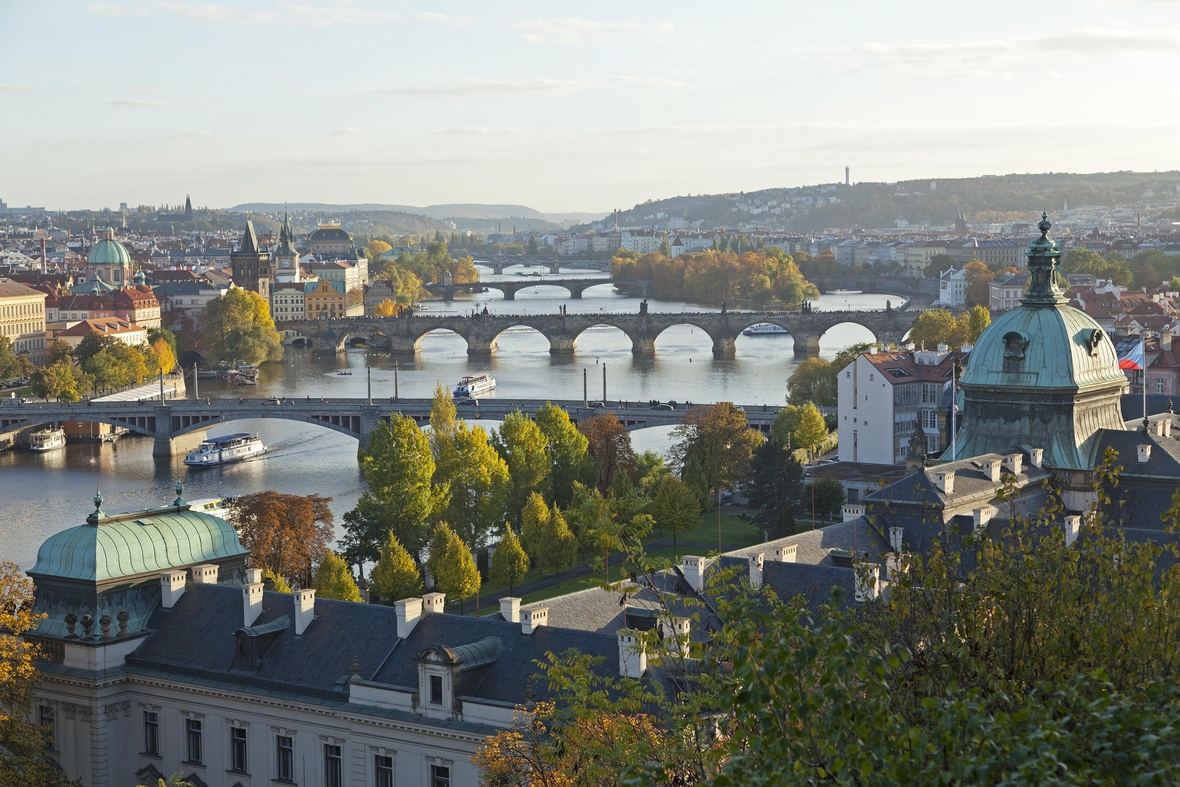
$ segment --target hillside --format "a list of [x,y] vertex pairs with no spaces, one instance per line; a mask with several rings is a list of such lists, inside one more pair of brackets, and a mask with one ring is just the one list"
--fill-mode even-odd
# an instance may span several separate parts
[[306,203],[244,203],[228,208],[232,212],[246,213],[282,211],[286,208],[293,211],[317,213],[374,212],[392,212],[423,216],[434,219],[498,220],[527,219],[557,224],[566,221],[587,221],[600,218],[604,214],[575,212],[567,213],[544,213],[526,206],[507,204],[454,203],[433,205],[422,207],[402,205],[370,203],[348,204]]

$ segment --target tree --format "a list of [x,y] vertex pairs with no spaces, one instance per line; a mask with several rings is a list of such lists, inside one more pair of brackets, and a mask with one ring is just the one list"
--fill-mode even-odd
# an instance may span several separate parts
[[535,562],[538,558],[542,533],[549,522],[550,510],[541,495],[535,492],[527,499],[521,514],[521,544],[525,551]]
[[991,324],[991,312],[986,306],[976,305],[968,312],[957,319],[960,324],[966,320],[965,343],[970,345],[974,344],[985,329]]
[[955,316],[949,311],[944,309],[931,309],[921,313],[911,330],[909,334],[909,341],[921,347],[933,350],[940,344],[952,345],[954,335],[958,327]]
[[794,448],[807,450],[809,454],[828,436],[828,430],[823,416],[813,403],[808,403],[800,410],[800,422],[794,434],[792,444]]
[[199,340],[207,358],[213,361],[243,361],[254,364],[281,359],[283,352],[281,338],[274,325],[267,302],[257,293],[232,286],[225,294],[210,301],[199,318]]
[[527,249],[528,256],[533,257],[539,255],[539,248],[534,234],[530,234]]
[[836,403],[837,393],[833,384],[834,376],[832,365],[822,358],[810,357],[797,366],[787,381],[788,401],[792,405],[801,406],[809,402],[822,406],[832,406]]
[[318,597],[345,601],[358,602],[362,601],[359,589],[346,561],[328,549],[324,554],[316,571],[313,586]]
[[402,599],[421,595],[423,583],[416,561],[391,531],[370,576],[373,589],[383,602],[390,603]]
[[842,485],[835,477],[826,475],[814,480],[808,486],[807,494],[814,500],[814,510],[817,517],[830,518],[836,516],[845,502],[845,493]]
[[154,368],[150,368],[149,371],[161,372],[165,374],[170,374],[176,366],[177,361],[175,352],[170,344],[164,338],[157,338],[150,346],[151,353],[154,358]]
[[436,382],[429,422],[431,428],[430,441],[436,464],[439,462],[446,450],[450,447],[458,423],[457,410],[450,393],[440,382]]
[[568,525],[564,517],[555,504],[552,509],[548,518],[542,526],[538,540],[536,564],[544,574],[557,575],[573,566],[576,560],[578,548],[578,540]]
[[659,253],[665,257],[670,257],[671,255],[670,247],[667,233],[665,232],[662,237],[660,246]]
[[654,524],[649,514],[631,513],[626,501],[620,498],[604,496],[596,487],[585,487],[579,484],[575,488],[573,506],[566,512],[574,526],[573,530],[581,547],[602,561],[604,572],[604,581],[610,581],[609,568],[609,557],[612,552],[620,551],[629,540],[647,535]]
[[650,507],[650,513],[657,528],[671,532],[673,540],[673,548],[676,548],[677,535],[681,530],[692,529],[699,526],[701,509],[697,494],[673,475],[669,473],[664,475],[657,486]]
[[24,355],[17,355],[13,350],[13,344],[7,336],[0,336],[0,381],[28,375],[33,371],[33,366]]
[[699,461],[709,487],[716,491],[734,486],[748,477],[750,459],[755,449],[764,439],[760,433],[749,428],[743,411],[727,401],[710,406],[693,409],[686,416],[684,421],[672,431],[677,440],[671,451],[675,465],[682,468],[690,457]]
[[30,386],[34,395],[47,399],[51,398],[61,401],[75,402],[80,400],[81,394],[91,383],[89,376],[78,367],[67,360],[63,359],[34,371],[30,378]]
[[571,422],[568,412],[560,407],[547,402],[536,414],[536,424],[546,439],[552,465],[549,476],[548,499],[565,508],[571,503],[574,482],[592,483],[596,481],[598,469],[588,451],[589,439]]
[[346,293],[346,307],[351,307],[363,304],[364,302],[364,291],[358,288],[351,288]]
[[38,645],[22,636],[36,629],[45,615],[35,612],[35,585],[14,562],[2,562],[0,566],[0,753],[0,784],[27,787],[66,787],[70,782],[63,777],[53,761],[45,755],[45,749],[53,747],[53,742],[45,739],[38,724],[30,719],[33,692],[40,679],[34,662],[39,655]]
[[375,239],[365,245],[365,250],[368,254],[371,260],[391,250],[392,246],[383,240]]
[[390,317],[395,316],[398,312],[398,305],[387,297],[374,306],[372,313],[374,317]]
[[271,490],[239,496],[228,505],[228,519],[234,526],[244,547],[250,551],[252,565],[272,571],[287,580],[298,579],[303,588],[311,585],[313,566],[321,562],[333,537],[333,515],[328,506],[332,499],[314,495],[306,496],[283,494]]
[[635,456],[631,445],[630,434],[614,413],[603,413],[578,424],[578,429],[586,436],[589,455],[598,463],[598,486],[603,492],[612,485],[617,474],[630,472],[634,468]]
[[995,277],[986,264],[979,260],[972,260],[966,264],[964,270],[967,276],[966,301],[968,305],[980,305],[987,307],[990,302],[990,283]]
[[799,426],[801,418],[801,408],[792,405],[788,405],[778,411],[772,424],[768,440],[784,446],[797,447],[793,445],[795,440],[795,433]]
[[468,598],[478,593],[481,583],[480,575],[469,548],[458,535],[446,522],[442,521],[436,524],[430,546],[430,556],[427,562],[427,570],[434,579],[436,589],[453,599],[458,599],[462,603]]
[[926,266],[923,273],[926,278],[937,278],[944,272],[951,269],[954,264],[954,260],[949,255],[941,254],[937,254],[932,257],[930,261]]
[[287,593],[291,593],[292,590],[286,579],[269,568],[262,568],[262,579],[266,589],[274,592]]
[[795,458],[786,443],[771,439],[763,443],[755,452],[751,462],[752,470],[746,489],[750,507],[755,510],[754,519],[766,532],[769,538],[779,538],[794,534],[796,513],[805,508],[804,495],[803,467]]
[[640,493],[649,496],[653,494],[656,487],[666,473],[665,460],[662,454],[654,451],[647,450],[640,454],[636,455],[635,465],[637,478],[637,486]]
[[700,462],[696,457],[689,457],[681,469],[681,479],[685,484],[696,496],[702,510],[711,509],[712,502],[708,482]]
[[493,584],[508,585],[510,592],[522,581],[529,568],[529,559],[511,527],[506,526],[504,534],[501,538],[491,559],[490,580]]
[[504,522],[510,487],[509,468],[489,441],[487,433],[479,426],[471,427],[460,421],[448,446],[437,465],[436,475],[439,484],[446,484],[449,496],[443,509],[443,516],[473,550],[486,545],[488,536]]
[[529,417],[518,410],[505,416],[500,429],[492,434],[492,442],[497,452],[507,465],[510,482],[507,504],[509,522],[519,523],[522,507],[532,493],[546,491],[548,478],[552,468],[552,462],[548,450],[548,442],[543,432]]

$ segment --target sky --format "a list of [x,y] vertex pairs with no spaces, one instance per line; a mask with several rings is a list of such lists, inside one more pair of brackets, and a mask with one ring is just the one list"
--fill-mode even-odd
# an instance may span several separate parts
[[1180,168],[1180,111],[1174,75],[1180,71],[1180,0],[1114,0],[946,2],[661,1],[404,3],[339,0],[231,2],[0,0],[0,198],[13,205],[71,209],[182,202],[187,193],[197,206],[226,207],[243,202],[514,203],[549,212],[605,212],[649,199],[842,181],[846,164],[856,182],[1053,171],[1163,170]]

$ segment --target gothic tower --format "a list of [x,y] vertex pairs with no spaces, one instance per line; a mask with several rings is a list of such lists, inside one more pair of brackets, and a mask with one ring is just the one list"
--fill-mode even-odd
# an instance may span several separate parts
[[230,253],[234,284],[242,288],[259,293],[264,299],[269,300],[274,275],[269,251],[263,250],[260,246],[252,221],[248,220],[238,249]]

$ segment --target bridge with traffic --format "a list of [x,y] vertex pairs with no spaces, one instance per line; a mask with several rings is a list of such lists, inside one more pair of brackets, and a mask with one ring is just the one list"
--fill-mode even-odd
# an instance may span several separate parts
[[[77,403],[35,402],[0,406],[0,435],[7,443],[15,436],[47,425],[70,422],[106,424],[127,429],[131,433],[155,439],[154,456],[172,456],[192,450],[204,439],[208,429],[219,424],[248,419],[277,419],[299,422],[349,435],[365,446],[378,423],[399,412],[421,424],[428,424],[432,399],[391,397],[310,399],[260,399],[206,398],[137,402],[87,402]],[[563,400],[486,399],[473,406],[460,407],[460,416],[473,420],[502,421],[507,414],[519,410],[532,417],[549,401],[567,410],[574,422],[606,412],[613,412],[629,431],[681,423],[694,405],[677,404],[674,409],[650,409],[646,403],[603,402],[594,402]],[[743,407],[750,427],[767,433],[780,407],[761,404]]]
[[446,301],[452,301],[455,295],[461,292],[496,290],[502,293],[505,300],[515,300],[516,294],[522,290],[544,286],[564,288],[573,299],[581,299],[585,290],[591,287],[609,285],[639,297],[651,297],[653,293],[653,279],[580,278],[558,277],[550,278],[527,276],[516,280],[494,281],[481,281],[465,283],[430,283],[423,285],[426,290]]

